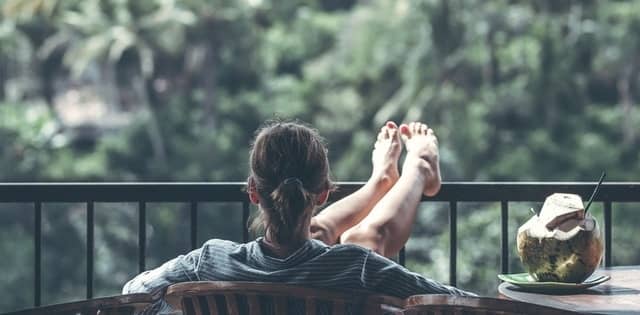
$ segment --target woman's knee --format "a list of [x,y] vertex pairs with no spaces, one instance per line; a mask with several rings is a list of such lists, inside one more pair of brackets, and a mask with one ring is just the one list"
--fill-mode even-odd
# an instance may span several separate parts
[[388,237],[388,231],[384,226],[360,223],[343,233],[340,238],[341,243],[355,244],[363,247],[368,248],[381,255],[386,256],[385,249],[386,241]]

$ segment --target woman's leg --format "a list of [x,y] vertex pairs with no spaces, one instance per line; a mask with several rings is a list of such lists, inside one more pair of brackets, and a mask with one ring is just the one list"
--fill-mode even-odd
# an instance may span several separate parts
[[433,131],[424,124],[418,123],[400,126],[400,131],[407,150],[407,155],[402,170],[402,174],[394,186],[379,201],[362,221],[341,235],[341,242],[357,244],[371,249],[382,255],[389,257],[395,256],[405,244],[410,235],[412,226],[415,220],[417,209],[423,194],[433,196],[439,191],[441,183],[438,156],[438,143]]
[[399,178],[398,161],[402,148],[402,144],[397,125],[393,122],[387,122],[380,130],[372,154],[373,171],[371,176],[365,185],[350,195],[330,205],[312,219],[310,229],[311,237],[321,240],[330,245],[335,244],[343,233],[365,218],[382,197],[389,191]]

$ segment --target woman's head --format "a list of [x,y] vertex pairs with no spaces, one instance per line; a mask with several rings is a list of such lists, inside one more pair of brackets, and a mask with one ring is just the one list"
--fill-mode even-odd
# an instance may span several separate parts
[[294,122],[276,122],[268,124],[257,132],[250,155],[250,166],[249,191],[260,205],[262,212],[253,225],[263,225],[270,240],[279,244],[286,244],[299,241],[307,235],[308,224],[314,208],[323,194],[333,187],[329,177],[329,166],[326,148],[320,135],[314,130],[302,124]]

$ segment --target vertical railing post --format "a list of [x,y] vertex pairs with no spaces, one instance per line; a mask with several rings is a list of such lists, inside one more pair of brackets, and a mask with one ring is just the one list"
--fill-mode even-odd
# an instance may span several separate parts
[[604,247],[605,251],[604,260],[605,267],[612,267],[612,205],[611,201],[605,201],[604,204]]
[[191,202],[190,207],[190,238],[191,248],[192,250],[197,248],[198,246],[197,230],[198,216],[198,203],[196,202]]
[[243,242],[246,242],[245,243],[249,241],[249,235],[248,224],[250,212],[250,206],[249,202],[245,200],[242,204],[243,208],[242,224],[243,238]]
[[35,202],[34,207],[34,306],[41,306],[41,283],[42,285],[41,276],[41,241],[42,237],[41,233],[42,229],[42,202]]
[[139,215],[138,221],[139,225],[138,226],[138,260],[139,272],[143,272],[146,268],[145,264],[146,250],[146,202],[140,201],[138,207],[138,217]]
[[451,286],[456,286],[457,282],[457,201],[451,201],[450,204],[449,218],[450,230],[450,247],[449,278],[449,282]]
[[508,201],[501,201],[501,273],[506,274],[509,272],[509,252],[508,250],[509,246],[508,235],[509,237],[508,228]]
[[93,297],[93,281],[94,259],[94,202],[87,202],[86,206],[87,216],[86,229],[87,233],[86,256],[87,254],[86,261],[86,296],[88,299]]

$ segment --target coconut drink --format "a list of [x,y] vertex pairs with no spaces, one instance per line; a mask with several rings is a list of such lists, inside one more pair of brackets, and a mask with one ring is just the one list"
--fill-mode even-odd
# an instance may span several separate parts
[[518,229],[517,240],[517,251],[526,270],[536,281],[549,281],[578,283],[582,282],[592,274],[599,265],[603,254],[603,244],[597,222],[589,213],[585,214],[584,207],[580,196],[572,194],[561,194],[557,193],[547,197],[540,213],[534,216]]

